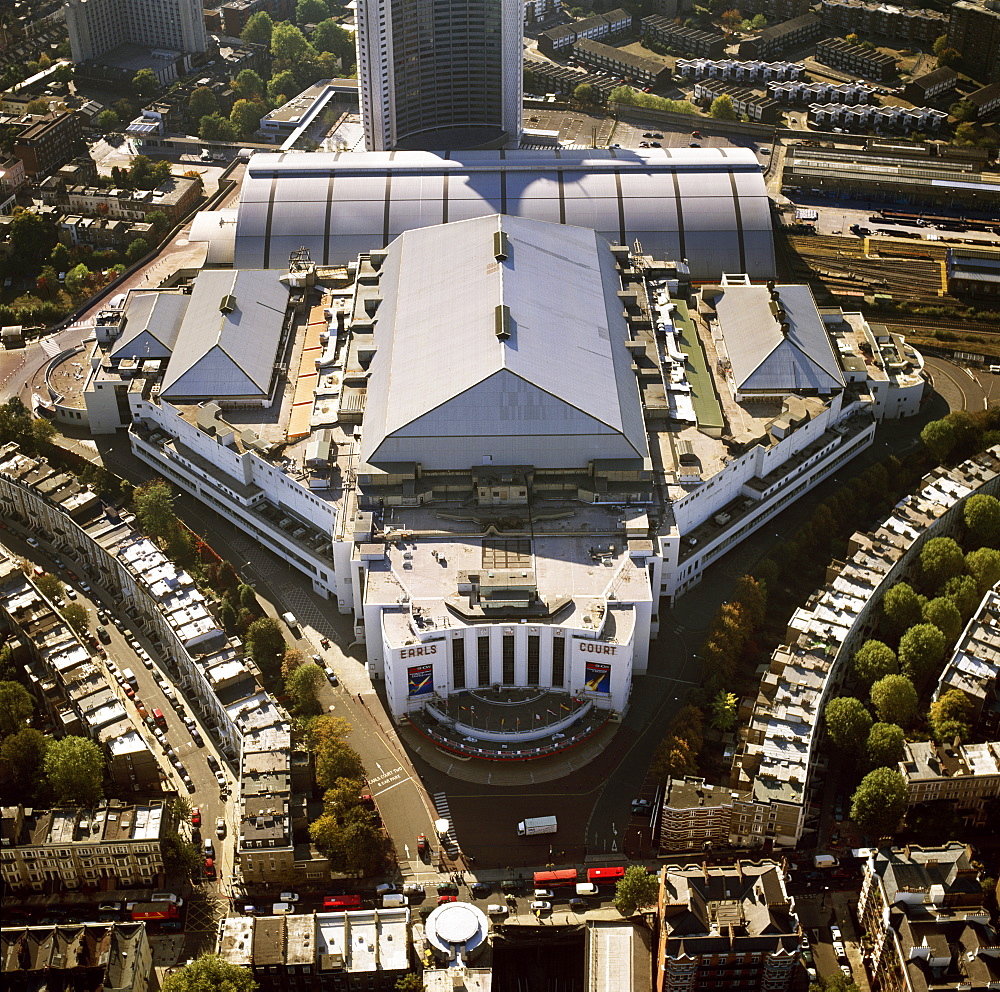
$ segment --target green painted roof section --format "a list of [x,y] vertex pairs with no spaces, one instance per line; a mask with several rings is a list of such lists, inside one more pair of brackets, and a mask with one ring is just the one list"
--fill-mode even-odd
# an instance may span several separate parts
[[681,349],[687,356],[685,372],[691,387],[692,402],[699,428],[706,429],[723,430],[724,420],[721,406],[715,392],[705,353],[685,302],[677,299],[671,299],[677,315],[674,319],[675,326],[679,328]]

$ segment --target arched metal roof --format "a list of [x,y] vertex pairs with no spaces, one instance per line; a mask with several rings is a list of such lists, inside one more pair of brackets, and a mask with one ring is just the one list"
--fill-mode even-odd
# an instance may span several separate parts
[[[640,241],[645,252],[664,259],[687,259],[694,279],[716,279],[724,272],[744,272],[755,278],[773,278],[775,265],[769,206],[761,167],[750,149],[713,148],[484,151],[254,154],[248,163],[241,191],[233,258],[235,267],[257,268],[284,265],[291,250],[308,246],[315,262],[343,265],[361,253],[381,248],[406,230],[498,213],[591,228],[613,242],[630,244]],[[212,223],[198,229],[213,232]]]

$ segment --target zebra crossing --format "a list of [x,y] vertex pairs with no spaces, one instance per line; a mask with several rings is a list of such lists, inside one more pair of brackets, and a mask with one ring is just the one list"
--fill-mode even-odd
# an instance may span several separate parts
[[53,337],[41,339],[41,348],[49,358],[53,358],[63,350]]
[[453,820],[448,801],[445,793],[435,793],[432,798],[433,804],[439,816],[447,820],[449,824],[448,832],[440,836],[441,843],[450,859],[455,859],[461,854],[454,830]]

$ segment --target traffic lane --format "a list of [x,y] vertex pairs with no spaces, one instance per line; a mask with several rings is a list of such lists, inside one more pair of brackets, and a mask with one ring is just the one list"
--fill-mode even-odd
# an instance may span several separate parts
[[950,410],[982,410],[987,408],[988,403],[986,390],[981,383],[968,369],[942,358],[931,356],[924,356],[925,367],[933,378],[934,389],[947,403]]
[[347,741],[361,756],[370,789],[383,823],[395,846],[397,860],[417,861],[416,846],[417,835],[422,833],[436,845],[432,816],[426,804],[423,783],[411,774],[408,761],[401,760],[392,743],[369,710],[382,708],[376,695],[368,694],[369,703],[362,703],[359,697],[328,685],[325,690],[321,689],[320,698],[327,713],[344,719],[352,726]]

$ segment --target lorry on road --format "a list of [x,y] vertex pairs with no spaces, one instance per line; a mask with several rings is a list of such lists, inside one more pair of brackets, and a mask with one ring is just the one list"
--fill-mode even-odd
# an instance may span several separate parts
[[287,611],[281,614],[281,619],[292,632],[297,632],[299,629],[299,623],[294,615],[291,611]]
[[553,815],[540,817],[527,818],[517,824],[517,830],[518,836],[532,836],[542,834],[548,834],[557,832],[557,817]]

